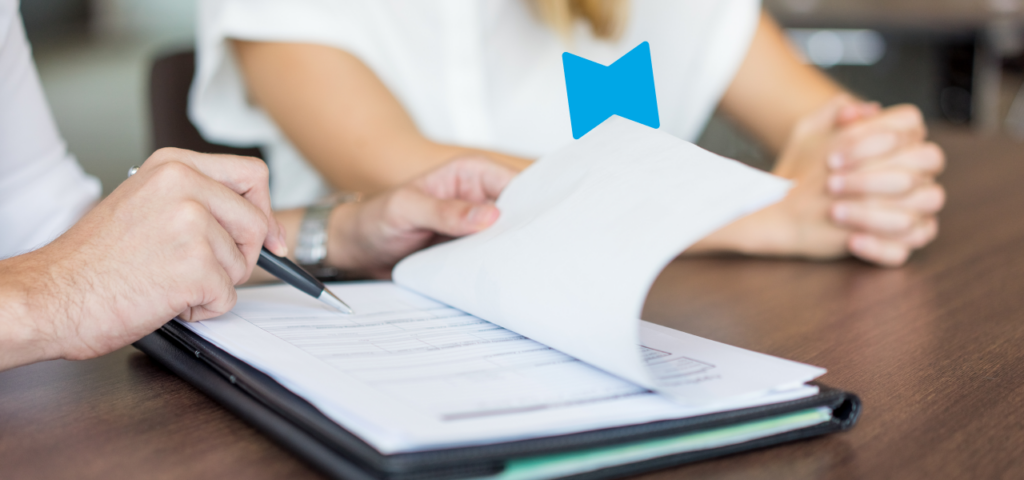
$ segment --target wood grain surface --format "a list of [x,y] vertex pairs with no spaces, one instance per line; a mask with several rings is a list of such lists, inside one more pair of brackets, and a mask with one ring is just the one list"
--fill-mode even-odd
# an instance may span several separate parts
[[[824,383],[860,394],[866,407],[858,425],[848,432],[649,474],[645,478],[775,479],[780,478],[1024,478],[1024,145],[997,138],[981,139],[960,131],[944,131],[935,136],[948,152],[950,167],[943,178],[950,194],[938,240],[900,269],[877,269],[854,260],[824,263],[726,258],[687,259],[674,262],[659,276],[645,307],[645,319],[719,341],[828,368]],[[0,372],[0,478],[170,478],[211,479],[318,478],[318,474],[188,385],[130,347],[98,359],[79,362],[53,361]]]

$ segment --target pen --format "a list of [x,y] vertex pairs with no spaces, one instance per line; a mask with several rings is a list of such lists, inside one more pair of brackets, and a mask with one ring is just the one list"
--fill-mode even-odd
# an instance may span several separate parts
[[[346,314],[354,314],[352,308],[326,288],[320,281],[287,258],[276,256],[264,247],[261,250],[257,265],[276,277],[328,305]],[[129,178],[137,172],[140,166],[132,166],[128,174]]]
[[345,314],[351,314],[355,313],[348,305],[329,290],[316,278],[288,259],[283,257],[276,256],[264,247],[261,250],[257,265],[281,280],[297,288],[307,294],[318,299],[324,303],[331,306]]

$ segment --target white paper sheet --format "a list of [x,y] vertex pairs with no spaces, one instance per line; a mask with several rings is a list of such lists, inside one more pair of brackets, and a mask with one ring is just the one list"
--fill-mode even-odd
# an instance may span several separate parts
[[[748,351],[645,323],[644,332],[653,334],[651,348],[663,353],[650,356],[657,363],[676,357],[696,367],[685,372],[693,387],[709,400],[699,406],[684,406],[522,336],[411,292],[388,281],[331,285],[359,314],[352,316],[341,315],[286,284],[239,289],[239,302],[230,314],[187,326],[219,347],[264,372],[382,452],[393,453],[482,444],[592,430],[709,413],[777,402],[814,395],[818,388],[801,384],[822,370]],[[780,390],[766,385],[786,384]],[[759,383],[754,378],[770,379]]]
[[497,223],[484,232],[424,250],[403,260],[393,272],[397,283],[538,341],[643,386],[695,405],[705,400],[696,389],[658,381],[646,367],[636,347],[640,342],[639,316],[651,284],[667,263],[695,242],[732,221],[781,199],[789,189],[789,182],[709,152],[663,132],[614,116],[577,141],[543,158],[515,179],[496,202],[502,213]]

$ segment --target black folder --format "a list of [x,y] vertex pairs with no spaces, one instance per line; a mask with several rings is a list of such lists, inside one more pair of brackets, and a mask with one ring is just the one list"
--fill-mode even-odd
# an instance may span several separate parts
[[138,341],[134,345],[309,464],[330,477],[352,479],[420,480],[470,478],[484,478],[499,475],[512,461],[565,452],[579,452],[606,447],[671,437],[786,415],[825,406],[832,411],[832,421],[738,444],[668,455],[632,463],[615,465],[575,475],[570,478],[604,479],[632,475],[846,430],[855,425],[862,405],[856,395],[821,385],[818,395],[788,402],[706,415],[555,436],[478,446],[385,455],[324,415],[308,402],[291,392],[263,373],[223,351],[177,323],[170,322],[156,332]]

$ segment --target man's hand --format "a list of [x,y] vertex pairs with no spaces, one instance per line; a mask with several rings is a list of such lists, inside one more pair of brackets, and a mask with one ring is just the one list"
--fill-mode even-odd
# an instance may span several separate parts
[[[227,312],[236,302],[234,286],[249,278],[263,245],[280,256],[287,252],[282,231],[271,216],[266,165],[258,159],[220,155],[207,155],[176,149],[163,149],[153,154],[133,177],[127,180],[64,235],[42,249],[2,262],[3,292],[20,291],[21,306],[15,312],[24,323],[19,351],[0,356],[0,368],[51,358],[83,359],[102,355],[141,338],[175,316],[192,321],[209,318]],[[7,320],[20,321],[13,314]]]
[[454,160],[407,184],[374,197],[362,203],[341,205],[334,210],[329,221],[330,239],[327,262],[344,270],[364,272],[376,278],[389,278],[392,267],[402,258],[418,250],[449,238],[471,234],[487,228],[497,220],[499,213],[493,202],[517,172],[510,168],[481,157],[466,157]]

